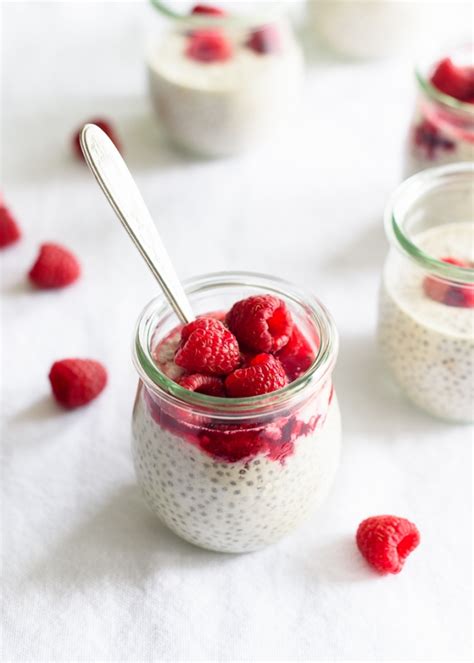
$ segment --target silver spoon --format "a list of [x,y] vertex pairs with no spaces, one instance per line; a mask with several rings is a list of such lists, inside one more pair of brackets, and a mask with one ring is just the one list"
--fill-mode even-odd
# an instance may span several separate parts
[[170,304],[181,322],[188,323],[195,318],[190,304],[150,214],[130,172],[118,150],[108,136],[100,128],[93,124],[86,124],[81,132],[80,141],[85,160],[110,204],[162,289]]

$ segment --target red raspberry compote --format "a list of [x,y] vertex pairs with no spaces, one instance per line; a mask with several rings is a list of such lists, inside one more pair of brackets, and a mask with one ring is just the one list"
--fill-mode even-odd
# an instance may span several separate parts
[[423,64],[417,68],[416,73],[418,88],[418,100],[414,118],[408,135],[405,171],[406,176],[430,167],[455,162],[474,160],[474,45],[468,45],[453,52],[431,60],[428,64]]
[[[201,547],[224,552],[242,552],[260,549],[287,534],[327,496],[338,466],[340,443],[340,416],[331,378],[337,354],[337,333],[329,313],[317,300],[278,280],[251,274],[238,273],[213,275],[196,279],[186,285],[195,313],[207,319],[183,328],[162,297],[148,304],[138,323],[134,357],[140,380],[133,418],[133,454],[136,474],[148,506],[177,535]],[[252,306],[232,315],[232,305],[253,298]],[[218,323],[209,323],[209,317],[218,318]],[[199,349],[202,342],[206,343],[203,354]],[[254,334],[248,334],[249,326],[253,326]],[[249,345],[240,342],[244,336]]]

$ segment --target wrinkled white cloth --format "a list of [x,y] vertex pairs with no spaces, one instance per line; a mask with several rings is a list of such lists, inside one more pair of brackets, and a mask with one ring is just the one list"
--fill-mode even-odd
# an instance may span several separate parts
[[[391,384],[378,363],[373,340],[378,282],[387,246],[382,225],[383,204],[399,179],[402,142],[413,102],[410,65],[402,61],[352,64],[321,58],[309,69],[302,118],[289,138],[238,159],[203,161],[188,159],[167,146],[152,117],[145,94],[142,29],[150,15],[141,3],[10,3],[3,7],[2,158],[4,196],[22,224],[24,238],[16,247],[2,253],[2,441],[3,661],[362,660],[466,660],[470,659],[472,428],[442,424],[414,409]],[[84,165],[70,157],[69,135],[76,125],[99,114],[113,117],[125,145],[125,154],[181,276],[225,269],[247,269],[280,275],[314,290],[333,312],[342,338],[336,381],[343,416],[344,436],[341,470],[327,504],[292,536],[266,551],[240,556],[214,554],[186,545],[161,525],[143,506],[135,484],[131,460],[129,424],[136,379],[130,357],[131,334],[139,311],[158,289]],[[420,527],[422,542],[399,576],[379,578],[369,570],[354,546],[355,529],[362,518],[379,513],[395,513],[412,519]],[[97,357],[108,366],[111,381],[103,395],[87,408],[67,414],[50,399],[47,375],[52,361],[69,356]],[[61,241],[79,254],[84,270],[80,283],[60,292],[31,292],[24,278],[42,241]]]

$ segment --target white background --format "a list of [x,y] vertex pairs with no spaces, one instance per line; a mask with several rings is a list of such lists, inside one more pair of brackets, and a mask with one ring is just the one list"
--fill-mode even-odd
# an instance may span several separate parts
[[[413,103],[413,82],[409,60],[353,64],[321,55],[309,65],[302,118],[289,138],[244,157],[219,161],[190,160],[167,145],[148,108],[143,62],[144,28],[154,18],[152,10],[140,3],[16,3],[3,6],[2,59],[2,190],[24,229],[24,241],[2,254],[3,395],[3,660],[67,661],[249,659],[469,660],[470,653],[471,595],[471,428],[445,425],[414,409],[393,387],[379,365],[373,340],[378,282],[386,248],[381,218],[385,201],[400,178],[402,144]],[[267,551],[243,556],[214,555],[181,542],[148,513],[138,495],[131,464],[129,422],[136,381],[130,358],[131,333],[139,312],[157,289],[84,165],[71,158],[69,139],[72,129],[97,113],[112,117],[123,139],[126,156],[181,276],[223,269],[247,269],[275,274],[312,288],[333,311],[342,338],[336,380],[344,421],[344,446],[341,469],[328,503],[296,533]],[[399,576],[381,578],[371,572],[354,547],[354,533],[360,520],[376,513],[394,513],[412,519],[420,527],[422,542]],[[51,362],[70,355],[102,359],[110,371],[110,384],[100,399],[84,410],[65,414],[50,400],[47,376]],[[31,292],[24,277],[42,241],[61,241],[79,254],[85,273],[79,284],[61,292]]]

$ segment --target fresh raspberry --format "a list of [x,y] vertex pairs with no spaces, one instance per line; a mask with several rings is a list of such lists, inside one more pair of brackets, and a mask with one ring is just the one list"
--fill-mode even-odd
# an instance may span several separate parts
[[207,317],[202,317],[184,326],[181,333],[181,343],[175,355],[175,363],[191,373],[200,373],[208,375],[226,375],[236,368],[240,363],[240,355],[238,343],[234,335],[218,319]]
[[408,555],[417,547],[420,541],[419,531],[415,525],[406,519],[390,515],[382,515],[368,518],[359,525],[356,536],[357,545],[361,553],[370,565],[383,574],[389,573],[396,574],[400,572]]
[[291,382],[307,371],[315,359],[315,352],[306,338],[298,328],[294,325],[292,334],[288,342],[276,355],[282,364],[289,380]]
[[246,45],[258,54],[278,53],[282,50],[281,33],[275,25],[271,24],[253,31],[246,43]]
[[94,124],[104,131],[120,152],[122,149],[121,141],[118,137],[115,129],[110,121],[104,118],[95,118],[87,121],[74,133],[72,142],[74,151],[78,158],[84,160],[84,155],[83,155],[80,143],[80,135],[85,124]]
[[39,255],[29,273],[30,280],[38,287],[43,289],[58,288],[64,287],[72,283],[78,279],[80,275],[80,265],[76,257],[67,249],[58,244],[50,243],[41,244]]
[[272,392],[284,387],[288,382],[284,368],[279,360],[272,355],[263,353],[252,358],[247,366],[236,370],[226,377],[225,385],[228,396],[233,397],[247,397]]
[[233,305],[226,318],[228,326],[243,346],[257,352],[276,352],[287,344],[292,332],[293,324],[291,315],[283,301],[273,295],[255,295],[239,301]]
[[14,243],[20,239],[21,233],[19,226],[8,208],[1,204],[0,209],[0,248],[6,247]]
[[197,4],[191,9],[191,14],[200,14],[216,16],[225,16],[226,12],[220,8],[208,5],[201,4]]
[[219,377],[206,375],[197,373],[184,376],[179,380],[179,384],[186,389],[208,395],[221,397],[225,397],[224,383]]
[[262,430],[258,428],[252,429],[247,429],[236,426],[234,430],[231,425],[227,425],[221,431],[219,428],[213,429],[208,429],[204,428],[199,435],[199,446],[209,454],[222,460],[229,462],[235,462],[258,455],[265,452],[268,448],[266,440]]
[[223,62],[229,60],[233,54],[232,44],[221,31],[215,30],[196,30],[188,35],[188,45],[186,51],[186,55],[192,59],[204,63]]
[[438,63],[431,77],[431,84],[443,93],[463,102],[472,102],[474,98],[474,67],[470,66],[456,66],[450,58],[446,58]]
[[[423,289],[426,295],[431,299],[440,303],[450,306],[465,308],[474,308],[474,285],[464,285],[449,283],[440,279],[430,276],[426,276],[423,282]],[[472,267],[470,263],[451,257],[443,257],[442,261],[459,267],[463,267],[467,268]]]
[[103,365],[96,361],[85,359],[64,359],[53,364],[49,374],[49,378],[54,396],[58,403],[64,407],[70,409],[85,405],[97,397],[105,387],[107,382],[107,372]]

